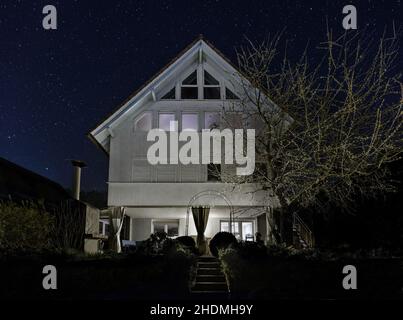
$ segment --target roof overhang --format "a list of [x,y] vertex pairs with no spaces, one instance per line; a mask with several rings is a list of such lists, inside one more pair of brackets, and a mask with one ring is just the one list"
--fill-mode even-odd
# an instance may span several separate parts
[[[107,154],[109,154],[108,142],[114,127],[115,127],[131,112],[138,109],[145,102],[152,99],[155,100],[155,91],[168,79],[172,76],[172,75],[180,66],[196,59],[200,62],[203,54],[218,66],[223,69],[222,71],[232,75],[241,75],[240,71],[215,47],[201,36],[200,36],[189,45],[155,75],[141,87],[132,94],[120,105],[104,120],[100,122],[97,126],[88,133],[88,137]],[[247,81],[243,76],[243,81]]]

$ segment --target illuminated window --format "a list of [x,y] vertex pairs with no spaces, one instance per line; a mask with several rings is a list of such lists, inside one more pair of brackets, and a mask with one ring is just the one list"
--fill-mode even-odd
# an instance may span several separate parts
[[197,131],[198,129],[198,114],[194,113],[183,113],[182,116],[182,130],[188,130]]
[[173,124],[171,126],[171,122],[175,121],[175,114],[173,113],[160,113],[159,116],[159,128],[166,131],[174,131]]
[[170,237],[174,237],[178,236],[179,232],[179,220],[154,220],[153,223],[153,232],[164,232]]
[[[232,232],[237,239],[237,240],[248,241],[254,241],[253,225],[253,221],[234,221],[236,222],[232,222]],[[220,231],[225,232],[230,232],[229,227],[229,221],[220,221]]]

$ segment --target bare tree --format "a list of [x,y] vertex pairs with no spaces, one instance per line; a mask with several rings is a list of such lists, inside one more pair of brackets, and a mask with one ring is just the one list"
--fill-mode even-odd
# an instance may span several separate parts
[[[347,33],[335,39],[331,31],[327,31],[327,40],[312,52],[305,49],[295,63],[287,55],[287,50],[281,55],[279,49],[282,36],[278,35],[260,44],[249,43],[248,47],[239,49],[237,55],[240,72],[239,79],[242,84],[241,100],[224,110],[223,119],[235,126],[231,113],[242,111],[242,127],[254,126],[258,128],[256,140],[256,160],[261,163],[253,177],[232,177],[235,183],[259,182],[259,189],[270,190],[282,207],[282,223],[288,221],[289,207],[295,204],[299,206],[322,206],[319,198],[347,209],[356,195],[369,196],[394,190],[388,175],[387,164],[400,159],[402,147],[402,113],[403,89],[397,63],[398,53],[398,36],[395,31],[389,38],[385,33],[377,42],[368,37],[363,39],[359,33]],[[287,237],[283,227],[279,240],[284,242]]]

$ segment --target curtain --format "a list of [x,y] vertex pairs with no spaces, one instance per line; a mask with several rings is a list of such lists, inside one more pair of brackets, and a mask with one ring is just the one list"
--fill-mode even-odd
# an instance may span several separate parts
[[199,250],[202,255],[206,252],[206,246],[204,234],[207,225],[209,214],[210,208],[208,207],[204,207],[198,206],[200,207],[192,207],[192,212],[196,229],[197,231],[197,245]]
[[120,235],[124,220],[125,214],[125,208],[123,207],[113,207],[110,213],[110,226],[111,230],[110,243],[110,248],[114,251],[118,253],[122,252]]

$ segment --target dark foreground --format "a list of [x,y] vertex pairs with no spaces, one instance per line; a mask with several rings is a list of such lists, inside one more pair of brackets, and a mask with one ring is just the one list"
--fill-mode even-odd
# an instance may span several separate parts
[[[196,258],[192,255],[181,254],[152,256],[134,255],[76,258],[69,256],[38,256],[2,257],[0,267],[0,299],[15,300],[25,299],[32,300],[117,300],[168,301],[178,300],[194,301],[279,300],[318,300],[338,299],[342,300],[371,299],[403,299],[403,258],[361,258],[357,259],[347,258],[329,260],[295,257],[243,257],[234,252],[226,252],[221,257],[222,265],[231,293],[225,294],[194,294],[191,290],[196,278]],[[45,290],[41,284],[45,276],[42,272],[45,265],[54,265],[57,270],[57,290]],[[357,290],[345,290],[342,285],[344,275],[343,270],[344,265],[354,265],[357,270]]]

